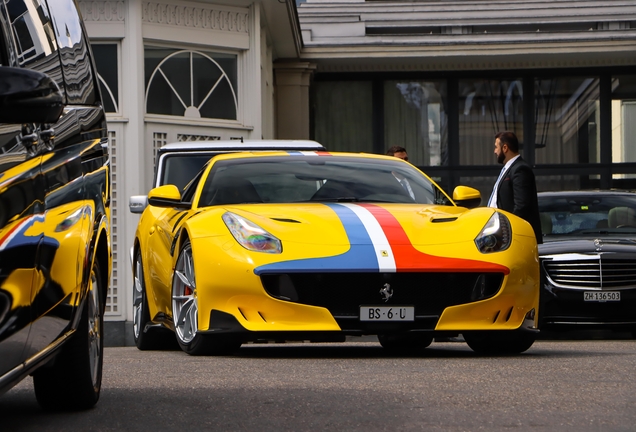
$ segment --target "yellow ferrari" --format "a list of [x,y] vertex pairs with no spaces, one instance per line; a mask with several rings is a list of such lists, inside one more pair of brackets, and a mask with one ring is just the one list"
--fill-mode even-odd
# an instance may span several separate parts
[[482,200],[477,190],[459,185],[451,198],[428,177],[412,165],[394,157],[344,153],[281,151],[216,155],[182,192],[170,184],[150,190],[131,253],[134,273],[134,337],[139,349],[151,349],[165,342],[165,328],[174,332],[181,349],[190,354],[222,354],[238,349],[243,343],[266,340],[344,341],[346,336],[377,335],[382,346],[393,351],[427,348],[435,338],[461,334],[472,350],[482,353],[521,353],[536,341],[540,274],[535,233],[527,222],[509,213],[476,205]]

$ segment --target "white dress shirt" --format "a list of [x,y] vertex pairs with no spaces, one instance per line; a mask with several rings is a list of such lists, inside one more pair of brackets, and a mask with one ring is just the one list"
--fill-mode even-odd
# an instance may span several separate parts
[[498,178],[494,186],[487,206],[490,207],[497,208],[497,193],[499,185],[504,176],[506,172],[514,162],[515,160],[521,156],[519,154],[511,159],[506,163],[502,169]]

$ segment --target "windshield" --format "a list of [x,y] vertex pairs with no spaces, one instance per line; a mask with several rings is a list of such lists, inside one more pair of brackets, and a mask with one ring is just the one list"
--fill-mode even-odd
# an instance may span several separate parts
[[198,207],[214,205],[248,203],[344,202],[368,202],[438,204],[449,205],[450,201],[433,183],[412,166],[403,162],[373,159],[365,159],[342,156],[292,156],[275,156],[264,158],[235,159],[216,162],[204,184]]
[[600,194],[560,196],[539,196],[539,203],[542,231],[545,236],[572,236],[606,234],[615,234],[619,235],[636,234],[636,195],[622,194]]

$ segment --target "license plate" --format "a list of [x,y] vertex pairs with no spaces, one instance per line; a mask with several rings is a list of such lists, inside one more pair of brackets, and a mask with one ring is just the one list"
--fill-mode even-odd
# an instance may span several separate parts
[[584,292],[584,301],[597,302],[620,301],[620,292],[603,292],[593,291],[591,292]]
[[410,306],[391,306],[393,307],[385,306],[360,306],[360,321],[414,321],[414,307]]

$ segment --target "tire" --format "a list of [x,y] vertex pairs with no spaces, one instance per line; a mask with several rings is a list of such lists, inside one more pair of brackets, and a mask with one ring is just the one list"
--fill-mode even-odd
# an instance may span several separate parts
[[144,276],[143,264],[140,249],[136,253],[133,265],[134,286],[133,293],[133,336],[135,344],[139,350],[150,350],[169,349],[175,347],[174,339],[171,335],[170,330],[159,328],[147,328],[147,324],[151,323]]
[[411,335],[391,334],[378,335],[378,339],[381,345],[385,350],[396,353],[413,353],[418,352],[430,346],[433,340],[432,336]]
[[505,355],[514,354],[519,354],[526,351],[532,346],[536,339],[536,335],[534,333],[515,331],[504,331],[500,332],[467,332],[463,334],[465,341],[472,350],[480,354],[501,354]]
[[229,354],[240,348],[241,342],[228,335],[220,335],[213,337],[209,335],[203,335],[198,332],[198,306],[196,290],[196,281],[194,269],[194,262],[191,244],[188,239],[182,247],[175,267],[172,285],[172,311],[176,337],[178,344],[183,351],[191,355],[218,355]]
[[93,407],[99,399],[101,388],[103,361],[103,306],[101,301],[103,290],[100,267],[96,259],[90,274],[87,294],[83,302],[79,324],[75,333],[63,346],[60,352],[53,361],[52,366],[46,366],[38,370],[33,377],[36,399],[41,407],[48,410],[81,410]]

